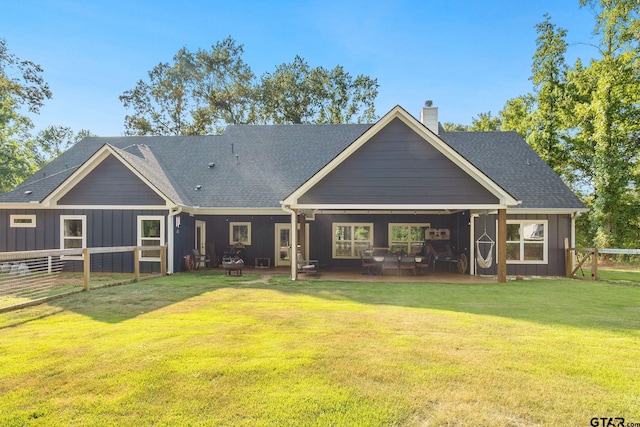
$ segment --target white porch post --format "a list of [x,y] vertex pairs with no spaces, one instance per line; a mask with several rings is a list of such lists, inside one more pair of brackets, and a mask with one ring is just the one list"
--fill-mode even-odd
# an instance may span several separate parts
[[291,241],[291,277],[292,281],[297,280],[297,276],[298,250],[297,251],[298,244],[297,221],[297,213],[295,210],[291,210],[291,235],[290,233]]
[[167,270],[169,274],[173,274],[175,272],[174,267],[174,261],[173,257],[174,251],[174,240],[175,224],[174,226],[175,217],[170,213],[167,217],[167,253],[166,255],[168,259],[167,262]]

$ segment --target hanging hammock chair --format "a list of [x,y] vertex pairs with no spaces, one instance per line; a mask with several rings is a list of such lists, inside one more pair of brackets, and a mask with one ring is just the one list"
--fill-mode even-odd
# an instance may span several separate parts
[[[485,269],[492,267],[492,253],[495,243],[487,233],[486,230],[486,214],[485,216],[484,231],[482,235],[476,240],[476,261],[479,267]],[[487,246],[489,246],[486,257],[482,255],[482,249],[486,249]]]

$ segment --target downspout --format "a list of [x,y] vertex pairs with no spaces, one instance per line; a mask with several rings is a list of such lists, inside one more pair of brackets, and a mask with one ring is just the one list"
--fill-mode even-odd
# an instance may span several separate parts
[[297,245],[298,247],[297,238],[297,213],[293,210],[287,206],[281,204],[282,209],[286,212],[290,214],[291,218],[291,277],[292,281],[297,281]]
[[475,220],[480,216],[477,214],[470,214],[470,245],[469,274],[473,276],[476,275],[475,246]]
[[171,207],[168,217],[169,221],[168,240],[167,257],[168,255],[167,274],[171,274],[174,273],[174,246],[175,224],[175,217],[181,213],[183,208],[181,206]]

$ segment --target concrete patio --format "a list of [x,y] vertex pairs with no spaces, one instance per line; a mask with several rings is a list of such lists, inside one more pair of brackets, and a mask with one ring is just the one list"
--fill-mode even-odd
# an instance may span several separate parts
[[[380,283],[406,282],[443,283],[496,283],[498,279],[494,276],[473,276],[466,274],[461,274],[451,271],[438,270],[434,272],[430,271],[425,273],[409,274],[404,271],[402,275],[392,274],[388,274],[384,275],[363,273],[362,269],[348,269],[332,268],[322,269],[319,270],[319,277],[311,275],[300,274],[298,280],[317,280],[342,281],[350,281]],[[243,269],[243,275],[252,274],[256,274],[265,276],[276,275],[290,275],[290,268],[286,267],[270,268],[260,268],[248,267]]]

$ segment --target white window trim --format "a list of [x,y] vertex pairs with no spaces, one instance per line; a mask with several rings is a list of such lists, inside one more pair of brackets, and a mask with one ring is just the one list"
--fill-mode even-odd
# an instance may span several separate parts
[[[388,223],[388,242],[390,249],[394,243],[392,240],[392,227],[424,227],[427,229],[425,239],[428,237],[428,232],[430,229],[430,223]],[[412,243],[417,243],[410,240],[406,242],[396,242],[399,243],[407,243],[410,249]],[[409,232],[409,240],[411,235]],[[420,243],[424,243],[424,241],[420,241]]]
[[[343,226],[348,226],[352,228],[352,236],[354,235],[353,228],[361,226],[368,227],[370,228],[370,235],[369,246],[373,248],[374,236],[374,223],[360,223],[341,222],[337,223],[332,223],[332,258],[337,259],[359,259],[360,255],[355,253],[355,245],[352,246],[352,256],[336,256],[336,235],[335,231],[336,227]],[[362,241],[351,240],[352,244],[353,243]]]
[[[234,245],[239,243],[245,245],[251,245],[252,233],[251,226],[251,222],[229,222],[229,244]],[[247,241],[238,242],[233,240],[233,230],[234,226],[247,226]]]
[[[544,228],[544,237],[542,242],[543,248],[543,260],[507,260],[507,264],[516,264],[520,265],[527,264],[534,264],[541,265],[548,264],[548,254],[549,250],[548,245],[548,237],[549,231],[548,224],[548,220],[528,219],[507,219],[507,225],[512,224],[518,224],[522,226],[522,224],[543,224]],[[524,241],[523,234],[521,231],[520,249],[521,259],[524,255]],[[511,242],[507,240],[507,243],[515,243],[515,241]],[[496,221],[496,230],[498,229],[498,225]]]
[[[10,214],[10,228],[36,228],[36,214]],[[19,220],[30,220],[30,222],[16,222]]]
[[[165,217],[160,215],[141,215],[137,217],[137,246],[143,246],[142,243],[143,238],[150,240],[159,240],[159,246],[165,246]],[[160,238],[142,237],[142,220],[156,220],[160,222]],[[145,251],[141,251],[139,260],[142,262],[159,262],[161,261],[160,257],[147,257],[143,256],[144,252]]]
[[[60,248],[65,250],[64,243],[66,239],[79,239],[76,237],[66,237],[64,234],[64,224],[65,220],[82,220],[82,249],[87,247],[86,241],[87,241],[87,215],[60,215]],[[84,259],[83,255],[75,256],[77,255],[67,255],[63,258],[70,260],[82,260]]]

